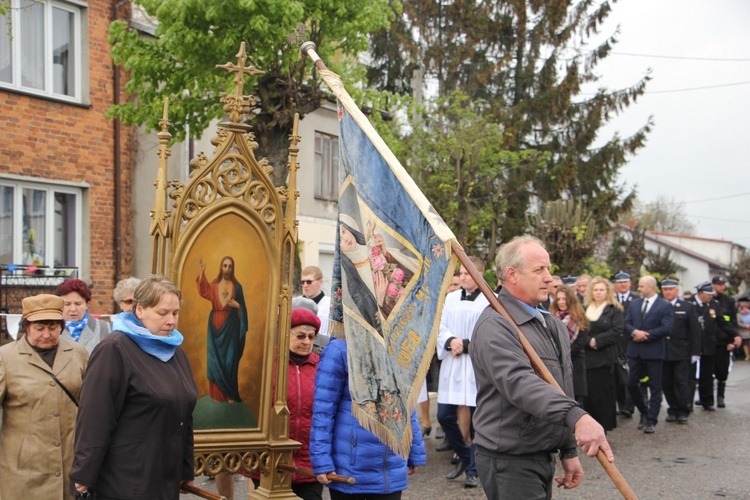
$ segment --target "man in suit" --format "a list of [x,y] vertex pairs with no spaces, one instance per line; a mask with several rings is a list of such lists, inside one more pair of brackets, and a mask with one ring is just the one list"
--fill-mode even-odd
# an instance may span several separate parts
[[680,424],[687,424],[694,389],[691,393],[690,373],[691,361],[696,362],[700,358],[701,346],[701,332],[697,314],[692,304],[678,297],[679,291],[679,284],[676,279],[668,278],[661,281],[662,297],[673,306],[674,314],[674,322],[672,330],[665,340],[666,346],[665,359],[663,365],[663,391],[668,404],[666,422],[676,422]]
[[[613,276],[613,283],[615,291],[615,296],[618,301],[623,306],[624,316],[626,315],[632,301],[640,297],[637,294],[631,291],[632,283],[630,274],[622,270]],[[626,418],[632,418],[635,407],[626,385],[617,383],[616,392],[619,410],[619,414]],[[620,347],[623,353],[627,352],[627,348],[629,337],[623,335],[620,341]]]
[[[641,298],[634,300],[628,310],[625,321],[625,335],[630,337],[627,348],[627,354],[630,371],[628,382],[628,389],[635,405],[639,410],[641,416],[638,428],[649,434],[655,433],[662,397],[662,381],[663,361],[665,354],[665,338],[672,330],[674,319],[673,309],[669,303],[656,294],[656,279],[651,276],[640,277],[638,288]],[[639,387],[639,380],[648,375],[650,396],[647,407]]]

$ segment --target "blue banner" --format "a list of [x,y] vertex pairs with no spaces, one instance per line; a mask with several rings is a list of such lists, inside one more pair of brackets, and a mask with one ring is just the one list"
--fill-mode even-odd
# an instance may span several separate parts
[[338,110],[340,125],[340,181],[338,225],[332,285],[332,330],[335,335],[345,337],[348,345],[349,381],[354,413],[360,422],[400,455],[407,457],[411,440],[410,413],[415,406],[428,367],[434,353],[445,290],[456,268],[451,249],[452,234],[438,214],[430,206],[389,150],[378,136],[375,145],[371,139],[374,131],[361,113],[356,118],[350,114],[351,102],[345,100]]

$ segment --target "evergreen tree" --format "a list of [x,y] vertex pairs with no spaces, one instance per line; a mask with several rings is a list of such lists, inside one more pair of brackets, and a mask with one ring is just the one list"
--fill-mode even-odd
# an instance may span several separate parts
[[[577,199],[592,213],[601,231],[632,205],[634,194],[615,181],[628,157],[643,146],[651,121],[631,137],[621,138],[616,134],[601,145],[596,145],[600,129],[615,115],[623,111],[644,92],[648,76],[627,89],[609,90],[601,88],[592,96],[583,95],[581,89],[598,81],[596,69],[599,62],[609,54],[616,40],[613,35],[589,47],[611,10],[611,3],[604,0],[517,0],[498,2],[486,0],[415,0],[404,5],[405,22],[392,27],[412,36],[393,36],[401,45],[402,68],[424,67],[427,82],[436,81],[440,97],[459,89],[474,99],[481,98],[492,104],[489,120],[501,125],[504,133],[503,149],[515,152],[531,150],[547,154],[545,165],[530,177],[502,174],[515,180],[515,187],[503,193],[506,209],[500,237],[504,240],[525,231],[525,215],[533,198],[543,202],[564,198]],[[410,81],[412,75],[405,72],[400,77],[403,82]],[[391,82],[397,79],[392,70],[388,75]],[[380,60],[389,52],[381,49]],[[497,165],[499,176],[503,165]]]

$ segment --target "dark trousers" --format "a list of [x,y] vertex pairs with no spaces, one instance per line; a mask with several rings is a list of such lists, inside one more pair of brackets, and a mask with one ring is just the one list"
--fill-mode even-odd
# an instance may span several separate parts
[[[630,373],[628,381],[628,389],[635,405],[642,415],[646,415],[647,422],[655,426],[658,421],[658,416],[661,404],[662,396],[662,360],[656,360],[637,358],[628,358]],[[649,403],[647,406],[640,388],[640,380],[648,375],[648,386],[650,394]]]
[[700,361],[699,386],[699,399],[704,407],[714,405],[714,385],[713,378],[717,359],[717,355],[702,355]]
[[663,361],[663,377],[662,384],[664,395],[668,404],[668,414],[676,416],[688,416],[690,409],[690,405],[693,395],[690,389],[690,373],[691,363],[689,358],[685,360],[669,361]]
[[553,488],[552,484],[555,470],[555,459],[552,453],[540,454],[538,458],[532,458],[528,456],[500,457],[485,455],[479,452],[476,459],[477,467],[483,490],[489,500],[510,499],[539,500],[551,500]]
[[[477,472],[475,460],[475,447],[472,442],[472,446],[467,446],[459,426],[457,418],[457,405],[438,403],[437,417],[446,437],[461,461],[468,464],[465,471],[467,476],[477,476]],[[473,422],[470,428],[470,435],[473,442],[474,434]],[[475,408],[470,406],[472,421]]]
[[363,494],[348,494],[339,492],[333,489],[329,489],[331,500],[336,500],[400,500],[402,495],[401,491],[388,494],[373,494],[369,493]]
[[728,378],[731,352],[726,350],[726,344],[716,345],[716,361],[714,369],[714,374],[718,382],[726,382]]

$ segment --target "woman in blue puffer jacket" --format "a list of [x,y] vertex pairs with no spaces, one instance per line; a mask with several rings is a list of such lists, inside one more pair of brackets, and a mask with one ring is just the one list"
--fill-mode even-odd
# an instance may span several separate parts
[[[351,402],[348,381],[347,346],[344,340],[333,338],[321,354],[315,384],[312,427],[310,437],[310,457],[314,472],[321,483],[329,485],[332,500],[344,499],[354,495],[361,499],[397,500],[408,486],[408,476],[426,463],[426,454],[416,415],[412,411],[411,422],[413,438],[408,461],[395,454],[373,434],[361,426],[352,414]],[[325,475],[331,472],[355,478],[357,482],[352,485],[344,483],[329,483]]]

